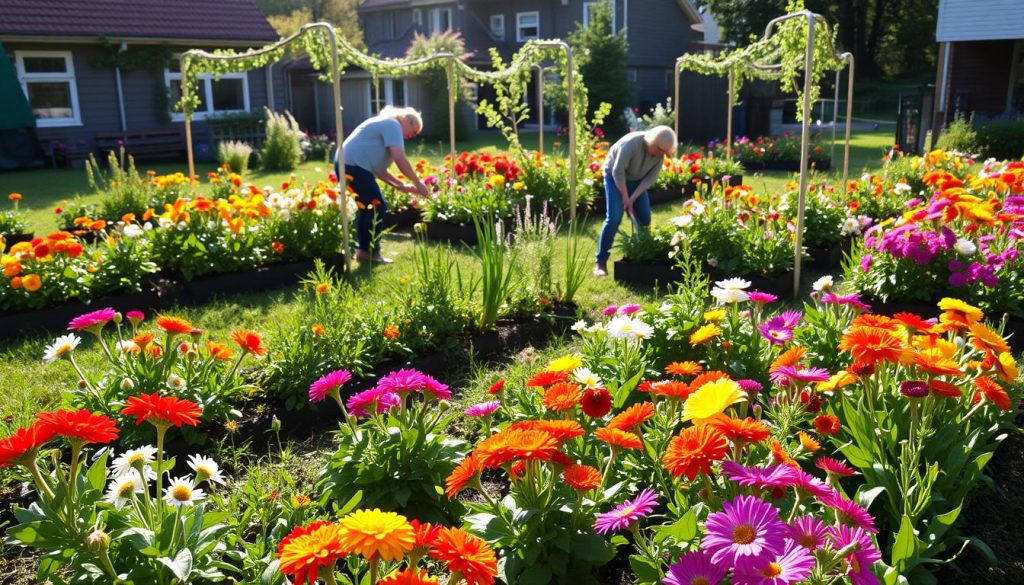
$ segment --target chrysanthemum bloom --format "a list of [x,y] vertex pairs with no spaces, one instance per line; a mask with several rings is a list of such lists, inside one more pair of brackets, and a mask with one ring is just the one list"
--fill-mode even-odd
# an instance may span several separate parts
[[85,330],[93,333],[97,333],[108,323],[114,320],[117,314],[113,308],[108,307],[99,310],[83,314],[71,320],[67,329],[70,331],[80,331]]
[[776,295],[758,291],[752,291],[747,293],[748,299],[752,302],[761,305],[775,302],[778,298]]
[[555,438],[556,442],[560,444],[568,440],[583,436],[585,433],[583,428],[576,420],[562,419],[547,419],[543,420],[531,420],[519,421],[509,426],[506,431],[520,430],[529,431],[540,431],[548,434]]
[[822,435],[831,436],[838,434],[841,429],[841,424],[839,419],[835,415],[827,414],[816,416],[813,421],[813,425],[818,433]]
[[738,585],[788,585],[802,582],[809,577],[816,564],[816,560],[808,550],[788,540],[783,550],[779,553],[745,559],[736,566],[733,576],[733,584]]
[[426,375],[414,369],[399,369],[388,374],[379,380],[376,388],[382,391],[397,393],[402,393],[420,391],[427,386]]
[[728,568],[712,561],[710,556],[705,550],[697,550],[683,553],[678,561],[670,566],[668,573],[663,581],[664,585],[718,585],[725,577]]
[[67,334],[62,336],[57,337],[54,342],[45,348],[43,360],[47,363],[52,363],[62,358],[70,358],[72,353],[81,342],[81,338],[74,334]]
[[720,322],[725,318],[727,313],[725,309],[716,309],[714,310],[708,311],[703,314],[703,318],[705,322],[710,323],[716,323]]
[[452,393],[450,390],[448,385],[442,383],[431,376],[425,374],[425,385],[422,391],[427,395],[437,400],[450,400],[452,397]]
[[188,505],[192,505],[205,498],[205,492],[201,489],[193,487],[193,483],[190,477],[186,476],[173,479],[170,484],[165,488],[163,497],[164,501],[173,506],[178,507]]
[[554,412],[561,412],[572,409],[582,396],[582,390],[578,385],[567,382],[562,382],[550,386],[545,392],[542,399],[545,408]]
[[157,454],[157,449],[149,445],[145,445],[138,448],[130,449],[114,459],[111,464],[111,472],[116,477],[127,474],[133,471],[141,471],[146,474],[147,479],[155,479],[156,473],[149,465],[154,461]]
[[601,483],[601,474],[599,470],[591,466],[574,464],[567,467],[562,471],[563,479],[568,486],[577,491],[588,491],[597,488]]
[[196,474],[196,484],[205,480],[214,483],[224,485],[226,481],[219,468],[219,465],[211,458],[194,454],[189,456],[188,461],[188,465]]
[[409,567],[404,570],[398,571],[387,576],[378,581],[378,585],[437,585],[439,582],[437,577],[429,576],[425,570]]
[[597,439],[609,445],[614,449],[640,449],[644,446],[641,440],[636,434],[618,429],[604,427],[595,430],[594,435]]
[[741,444],[758,443],[767,440],[770,436],[770,429],[761,421],[748,417],[744,419],[728,418],[721,418],[711,421],[710,424],[729,439],[735,443]]
[[232,339],[246,352],[258,357],[264,357],[268,350],[263,346],[261,338],[255,331],[240,329],[232,332]]
[[537,430],[507,430],[487,438],[478,445],[474,452],[480,457],[480,464],[487,468],[497,468],[516,460],[551,460],[558,451],[558,441],[552,434]]
[[843,461],[828,457],[823,457],[816,458],[815,466],[831,474],[841,477],[849,477],[858,473]]
[[779,518],[778,509],[754,496],[741,495],[732,500],[723,503],[723,511],[710,514],[705,523],[706,534],[702,541],[702,547],[710,553],[714,562],[736,567],[744,561],[761,561],[770,560],[785,550],[785,532],[787,527]]
[[444,564],[450,573],[460,575],[470,585],[493,585],[497,572],[497,560],[494,552],[485,541],[458,528],[443,527],[438,533],[434,547],[430,552],[430,556]]
[[181,318],[170,316],[161,316],[156,319],[156,323],[159,328],[170,335],[181,334],[190,334],[194,328],[190,322]]
[[349,412],[354,416],[363,418],[368,417],[373,413],[379,414],[383,414],[400,405],[401,399],[399,395],[395,393],[380,390],[378,386],[353,395],[347,401],[346,406]]
[[199,424],[202,410],[195,402],[171,396],[161,396],[157,393],[143,394],[129,398],[121,412],[126,415],[135,416],[138,426],[145,420],[159,428],[172,425],[180,427],[184,424],[194,426]]
[[497,382],[491,386],[488,390],[488,395],[495,395],[500,393],[503,389],[505,385],[506,381],[502,379]]
[[405,517],[393,512],[384,512],[378,509],[372,510],[358,510],[349,514],[340,520],[339,540],[342,547],[352,553],[361,555],[372,563],[378,560],[393,561],[399,560],[415,546],[415,532]]
[[107,490],[103,500],[119,509],[129,502],[137,494],[142,493],[146,487],[146,483],[142,478],[138,471],[134,469],[131,469],[126,473],[116,476],[113,480],[109,482]]
[[722,476],[742,486],[766,489],[795,486],[799,481],[796,470],[786,465],[778,465],[765,467],[753,466],[744,466],[734,461],[724,461],[721,466]]
[[904,381],[899,385],[899,390],[902,395],[908,398],[923,398],[929,395],[929,387],[927,381]]
[[691,361],[686,361],[684,362],[673,362],[665,367],[665,372],[670,375],[687,376],[694,376],[700,373],[704,369],[699,363]]
[[40,448],[54,437],[53,429],[38,422],[27,428],[20,428],[10,436],[0,440],[0,468],[12,465],[29,465],[33,463]]
[[607,389],[601,388],[589,388],[583,395],[580,400],[581,407],[584,413],[591,418],[599,418],[608,414],[612,407],[612,399],[610,394]]
[[449,499],[454,499],[458,493],[467,487],[471,487],[476,488],[479,484],[479,475],[483,468],[479,457],[475,453],[471,453],[459,463],[446,479],[446,488],[445,492]]
[[490,401],[488,402],[476,404],[469,407],[464,410],[464,415],[472,417],[481,417],[488,416],[494,413],[502,404],[498,401]]
[[703,385],[688,397],[684,403],[682,421],[691,421],[699,425],[709,422],[713,419],[722,416],[724,411],[731,406],[746,399],[746,395],[735,381],[725,379],[721,379]]
[[820,443],[804,431],[798,431],[798,438],[803,449],[809,452],[817,452],[820,448]]
[[527,382],[526,386],[529,387],[543,388],[558,383],[568,381],[569,373],[566,371],[558,371],[556,372],[542,372],[535,375]]
[[810,551],[814,551],[822,547],[829,532],[823,522],[811,515],[806,515],[795,518],[791,521],[788,527],[788,537],[796,544]]
[[348,552],[341,544],[339,539],[340,525],[320,520],[307,526],[297,526],[280,542],[277,553],[280,571],[291,577],[295,585],[315,585],[321,568],[333,571],[336,562],[347,556]]
[[986,377],[982,377],[974,380],[975,391],[972,398],[972,403],[977,404],[983,399],[993,403],[1001,410],[1010,410],[1011,404],[1010,398],[1006,391],[996,382],[990,378]]
[[692,345],[699,345],[710,341],[716,337],[722,334],[721,328],[713,324],[706,324],[694,331],[689,337],[689,343]]
[[663,463],[668,471],[677,477],[684,475],[692,481],[700,473],[710,474],[712,462],[721,460],[726,454],[728,450],[728,442],[723,434],[710,426],[686,427],[679,435],[672,438],[662,458]]
[[596,533],[607,534],[620,531],[625,529],[654,510],[657,505],[657,495],[655,491],[649,488],[640,492],[633,500],[624,502],[609,512],[596,514],[596,518],[594,526]]
[[547,372],[560,372],[568,374],[583,365],[582,358],[581,356],[574,354],[568,354],[549,362],[546,369]]
[[60,436],[72,443],[85,444],[89,443],[100,444],[106,444],[118,437],[119,432],[113,420],[104,415],[93,414],[86,409],[81,409],[77,411],[63,410],[52,412],[42,412],[37,415],[38,423],[41,427],[40,432],[54,436]]
[[822,504],[835,510],[841,519],[845,519],[868,532],[873,534],[877,532],[872,516],[863,508],[857,504],[844,498],[838,491],[831,490],[818,498]]
[[858,544],[854,551],[845,558],[847,566],[846,574],[851,580],[852,585],[876,585],[878,581],[873,570],[874,565],[881,560],[881,554],[874,545],[871,538],[862,528],[839,525],[830,529],[829,534],[835,550],[839,551],[854,543]]
[[820,368],[806,368],[799,366],[781,366],[771,371],[770,378],[774,384],[787,385],[796,382],[820,382],[830,380],[830,375],[827,370]]
[[635,432],[638,427],[655,416],[655,408],[652,402],[639,402],[625,409],[612,418],[610,422],[606,425],[609,428],[632,432]]
[[329,373],[316,380],[310,385],[309,392],[309,398],[311,402],[317,403],[323,401],[328,395],[340,404],[340,388],[352,379],[351,371],[341,369]]

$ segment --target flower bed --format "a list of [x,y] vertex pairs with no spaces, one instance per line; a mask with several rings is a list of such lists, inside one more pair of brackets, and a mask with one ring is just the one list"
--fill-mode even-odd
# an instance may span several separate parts
[[[801,136],[786,132],[779,136],[739,137],[732,142],[732,157],[749,170],[799,170],[801,146]],[[831,162],[826,151],[825,142],[820,134],[811,134],[811,141],[809,153],[811,166],[818,170],[829,170]],[[726,146],[724,142],[715,141],[709,144],[709,149],[716,157],[725,158]]]

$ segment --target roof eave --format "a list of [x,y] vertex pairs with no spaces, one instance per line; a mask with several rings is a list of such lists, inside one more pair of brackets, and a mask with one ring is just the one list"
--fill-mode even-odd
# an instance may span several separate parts
[[[247,47],[260,46],[275,42],[279,39],[246,40],[232,39],[204,39],[184,38],[136,37],[116,35],[103,35],[103,39],[109,42],[122,42],[138,44],[164,44],[209,45]],[[100,36],[25,35],[21,34],[9,34],[0,32],[0,40],[7,42],[58,42],[88,44],[100,44]]]
[[701,24],[703,20],[702,16],[693,3],[689,0],[676,0],[677,4],[691,22],[691,24]]

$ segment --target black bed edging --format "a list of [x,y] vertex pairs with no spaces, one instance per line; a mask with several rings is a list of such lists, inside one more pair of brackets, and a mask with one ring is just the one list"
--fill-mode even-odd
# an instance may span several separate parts
[[[644,286],[663,286],[678,282],[681,277],[681,273],[675,265],[667,263],[657,264],[645,264],[633,262],[626,260],[613,261],[613,276],[616,281]],[[739,277],[751,282],[749,289],[774,294],[781,298],[793,293],[793,273],[791,269],[777,276],[743,275]],[[711,283],[736,276],[705,267],[705,271]]]
[[412,228],[415,224],[423,221],[422,212],[420,208],[408,208],[397,212],[390,212],[385,215],[384,220],[384,225],[385,229],[389,228],[397,230]]

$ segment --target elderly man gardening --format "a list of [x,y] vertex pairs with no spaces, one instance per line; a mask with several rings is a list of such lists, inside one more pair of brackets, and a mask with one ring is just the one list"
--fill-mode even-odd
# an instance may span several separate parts
[[594,276],[606,276],[608,258],[624,212],[628,214],[639,227],[647,229],[651,222],[651,209],[647,191],[654,183],[663,165],[663,158],[674,154],[677,142],[676,136],[672,129],[665,126],[658,126],[643,132],[631,132],[615,143],[610,149],[603,167],[606,207],[606,218],[600,234]]
[[[345,172],[350,178],[348,183],[356,194],[359,210],[356,218],[357,238],[357,249],[355,257],[360,262],[371,260],[378,263],[392,262],[381,255],[379,238],[383,231],[384,216],[387,211],[387,204],[377,183],[377,179],[401,191],[427,197],[429,192],[406,157],[403,140],[413,138],[421,132],[423,124],[419,113],[416,109],[387,106],[376,116],[365,120],[344,140]],[[393,162],[411,183],[407,185],[387,171]],[[335,162],[336,174],[341,175],[336,157]]]

